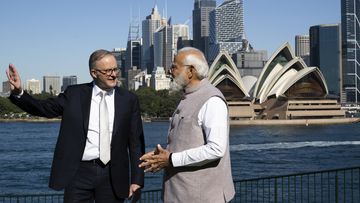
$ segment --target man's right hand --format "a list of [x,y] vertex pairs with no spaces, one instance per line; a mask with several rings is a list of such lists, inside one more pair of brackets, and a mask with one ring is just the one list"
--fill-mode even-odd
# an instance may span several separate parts
[[13,64],[9,64],[9,68],[6,70],[6,74],[8,78],[10,85],[11,93],[17,95],[21,94],[22,90],[21,85],[21,81],[20,76],[15,67]]

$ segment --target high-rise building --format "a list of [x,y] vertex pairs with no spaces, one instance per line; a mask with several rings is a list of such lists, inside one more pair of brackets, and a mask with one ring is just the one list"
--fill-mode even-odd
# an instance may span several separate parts
[[68,86],[72,85],[76,85],[77,83],[77,76],[63,76],[62,82],[62,86],[61,90],[64,91],[65,91]]
[[210,12],[214,10],[216,6],[216,0],[195,0],[194,4],[193,15],[193,45],[204,53],[205,57],[208,58],[209,40],[209,16]]
[[177,46],[179,38],[181,38],[181,40],[188,40],[190,39],[189,32],[189,26],[185,24],[174,24],[176,25],[172,25],[173,33],[173,45],[172,49],[175,51],[179,50]]
[[40,81],[35,79],[29,79],[31,80],[27,80],[26,83],[26,89],[29,93],[34,94],[39,94],[41,93],[40,86]]
[[342,67],[341,52],[341,43],[340,24],[327,24],[325,25],[318,25],[310,27],[310,66],[315,66],[319,68],[324,76],[328,87],[329,94],[335,96],[340,97],[341,91],[341,71]]
[[310,39],[309,35],[296,35],[295,38],[295,55],[302,58],[307,65],[310,65]]
[[268,59],[266,50],[263,50],[255,51],[250,44],[246,39],[243,39],[243,42],[242,49],[240,50],[236,53],[232,55],[232,58],[236,65],[239,70],[239,72],[242,77],[247,76],[253,76],[257,78],[259,77]]
[[162,26],[155,32],[154,37],[154,66],[156,70],[156,67],[164,67],[166,71],[171,65],[173,57],[173,30],[172,26],[168,25],[164,25],[166,26]]
[[342,84],[343,92],[342,96],[346,98],[341,98],[341,100],[350,103],[360,103],[360,51],[359,47],[360,41],[360,0],[341,0],[341,22],[342,44],[342,58],[343,63],[342,76]]
[[125,76],[125,65],[126,53],[126,49],[124,48],[115,48],[112,52],[112,53],[115,57],[117,61],[117,65],[118,67],[121,71],[119,73],[119,77],[121,78]]
[[133,40],[129,40],[127,43],[126,53],[125,64],[125,72],[130,69],[132,69],[135,65],[139,70],[141,66],[141,40],[137,40],[135,39]]
[[209,39],[210,43],[209,60],[213,61],[220,51],[227,51],[231,55],[235,53],[241,49],[242,43],[242,39],[245,39],[244,32],[243,7],[243,0],[225,0],[222,4],[210,12],[210,28]]
[[9,81],[4,81],[2,84],[2,92],[5,93],[9,93],[10,91],[10,85]]
[[43,91],[47,93],[54,94],[52,95],[57,95],[61,92],[60,83],[60,76],[43,76]]
[[151,73],[154,68],[154,49],[153,51],[154,35],[155,31],[161,26],[162,22],[162,20],[160,14],[156,5],[154,6],[150,15],[146,17],[146,19],[142,21],[142,48],[141,67],[143,70],[146,69],[148,73],[152,74]]

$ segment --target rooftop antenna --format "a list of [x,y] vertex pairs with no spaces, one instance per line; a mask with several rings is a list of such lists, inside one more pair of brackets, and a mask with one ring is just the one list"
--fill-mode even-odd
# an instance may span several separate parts
[[167,13],[167,8],[168,10],[167,5],[167,0],[165,0],[165,16],[166,20],[168,16]]

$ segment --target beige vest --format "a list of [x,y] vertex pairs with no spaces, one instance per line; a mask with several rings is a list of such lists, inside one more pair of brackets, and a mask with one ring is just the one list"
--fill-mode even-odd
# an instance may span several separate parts
[[[228,145],[225,155],[220,159],[206,164],[202,166],[193,166],[169,168],[165,170],[163,184],[163,198],[165,203],[216,203],[229,202],[233,197],[235,193],[231,171],[230,155]],[[224,97],[221,92],[207,81],[207,79],[203,79],[196,87],[186,90],[183,98],[179,104],[173,115],[170,125],[168,137],[168,150],[171,152],[178,152],[204,145],[206,142],[201,126],[198,125],[198,114],[201,108],[210,97],[217,96],[221,98],[225,101]],[[223,139],[229,139],[228,135],[227,137]],[[229,133],[229,128],[228,130],[227,136]]]

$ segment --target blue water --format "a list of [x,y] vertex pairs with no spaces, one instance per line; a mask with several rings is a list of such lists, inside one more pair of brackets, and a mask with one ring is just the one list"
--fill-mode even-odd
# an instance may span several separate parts
[[[356,124],[323,126],[280,126],[268,127],[232,127],[230,131],[230,144],[233,178],[239,179],[296,173],[300,172],[360,166],[360,123]],[[59,128],[59,123],[31,123],[18,122],[14,123],[0,123],[0,194],[23,194],[53,192],[47,187],[53,151]],[[165,147],[168,123],[154,122],[156,123],[144,123],[146,150],[151,150],[158,142]],[[146,174],[145,189],[161,188],[161,173],[151,174]]]

